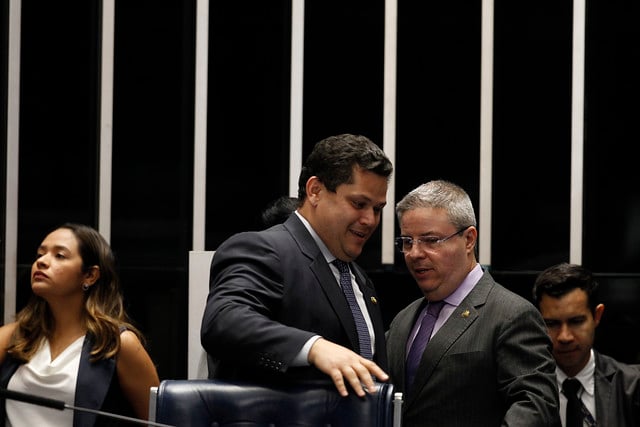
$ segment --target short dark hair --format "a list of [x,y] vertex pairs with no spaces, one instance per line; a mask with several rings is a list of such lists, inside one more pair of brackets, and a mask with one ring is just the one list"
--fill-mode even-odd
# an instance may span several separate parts
[[310,177],[317,176],[329,191],[335,192],[339,185],[353,182],[353,174],[354,166],[358,166],[364,170],[369,171],[388,179],[393,171],[392,163],[385,154],[378,146],[365,136],[349,134],[342,134],[323,139],[317,143],[303,165],[299,178],[298,198],[301,203],[306,199],[306,183]]
[[581,265],[565,263],[561,263],[550,267],[541,272],[537,277],[534,283],[533,290],[533,297],[536,304],[539,308],[540,301],[543,295],[547,295],[554,298],[559,298],[564,295],[575,289],[580,289],[586,292],[588,301],[588,305],[592,313],[595,313],[595,309],[598,303],[598,289],[599,285],[590,271]]
[[282,223],[298,208],[298,199],[290,196],[282,196],[270,202],[267,206],[261,213],[261,219],[262,225],[266,228]]

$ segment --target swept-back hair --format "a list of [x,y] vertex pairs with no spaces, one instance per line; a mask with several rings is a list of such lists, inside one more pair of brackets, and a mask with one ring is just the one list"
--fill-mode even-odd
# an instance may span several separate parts
[[388,179],[393,171],[392,163],[385,154],[378,146],[365,136],[348,134],[342,134],[323,139],[317,143],[303,165],[299,178],[298,197],[300,204],[306,199],[306,184],[309,178],[316,175],[329,191],[334,192],[340,184],[348,184],[353,182],[353,172],[355,166]]
[[400,221],[405,212],[420,208],[430,208],[443,209],[447,214],[449,220],[455,227],[462,228],[472,226],[476,226],[476,221],[475,212],[471,201],[466,191],[456,184],[443,180],[434,180],[423,184],[412,190],[399,201],[396,206],[396,215]]
[[587,295],[588,305],[592,313],[595,313],[595,309],[598,304],[598,290],[599,286],[590,270],[580,265],[563,262],[549,267],[540,273],[536,278],[533,288],[533,297],[535,302],[538,307],[541,299],[544,294],[554,298],[559,298],[576,289],[582,289]]

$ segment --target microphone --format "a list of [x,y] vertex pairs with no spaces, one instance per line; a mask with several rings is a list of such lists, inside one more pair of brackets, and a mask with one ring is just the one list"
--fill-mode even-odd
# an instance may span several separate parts
[[99,415],[117,419],[123,420],[148,426],[165,427],[176,427],[171,425],[154,422],[107,412],[93,409],[80,407],[67,404],[63,401],[53,399],[25,393],[11,390],[4,388],[0,388],[0,398],[3,398],[60,410],[68,409],[73,410],[93,413]]

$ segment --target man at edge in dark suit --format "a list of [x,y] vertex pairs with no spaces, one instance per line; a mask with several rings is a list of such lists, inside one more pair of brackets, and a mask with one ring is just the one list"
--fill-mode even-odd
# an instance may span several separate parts
[[578,381],[577,390],[579,410],[575,424],[581,426],[640,426],[640,372],[638,365],[628,365],[600,353],[593,348],[596,327],[600,324],[605,306],[598,301],[598,283],[588,269],[576,264],[561,263],[550,267],[539,274],[534,283],[533,297],[543,317],[553,344],[553,354],[557,364],[556,372],[558,389],[561,391],[559,408],[563,426],[567,426],[567,388],[562,389],[565,380],[574,378]]

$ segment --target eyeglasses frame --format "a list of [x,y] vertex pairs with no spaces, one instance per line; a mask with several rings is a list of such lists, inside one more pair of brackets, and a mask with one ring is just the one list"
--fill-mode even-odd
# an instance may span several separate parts
[[[418,242],[419,243],[428,244],[420,238],[414,239],[410,237],[406,236],[400,236],[395,239],[395,245],[401,253],[408,253],[413,249],[414,243]],[[471,225],[462,228],[452,234],[429,243],[429,245],[433,245],[438,246],[446,241],[467,230]],[[411,248],[407,251],[403,250],[404,246],[405,239],[411,239]]]

